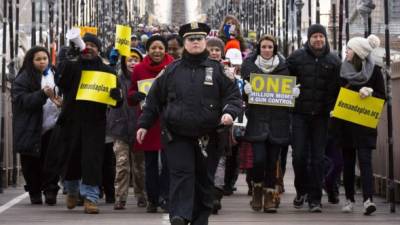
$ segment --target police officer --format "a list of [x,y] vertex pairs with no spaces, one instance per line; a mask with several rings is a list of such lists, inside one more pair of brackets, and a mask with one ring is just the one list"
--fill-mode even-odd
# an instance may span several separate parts
[[237,86],[226,77],[222,66],[219,62],[209,59],[205,38],[211,29],[206,24],[194,22],[180,26],[179,34],[184,40],[184,49],[182,59],[175,61],[166,68],[163,74],[159,76],[153,84],[147,97],[143,112],[138,122],[137,141],[142,142],[148,130],[157,119],[160,114],[163,121],[162,137],[166,151],[168,163],[170,170],[170,219],[172,225],[183,225],[189,223],[195,225],[206,225],[212,209],[213,178],[218,160],[217,150],[217,129],[221,126],[231,125],[234,119],[241,111],[241,98]]

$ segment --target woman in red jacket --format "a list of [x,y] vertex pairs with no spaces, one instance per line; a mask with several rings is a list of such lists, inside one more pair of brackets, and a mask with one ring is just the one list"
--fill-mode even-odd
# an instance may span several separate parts
[[[145,182],[148,200],[147,212],[152,213],[157,212],[157,207],[160,206],[165,210],[167,209],[168,195],[168,175],[166,161],[163,152],[161,152],[162,169],[160,174],[159,171],[159,153],[162,148],[160,138],[161,135],[160,122],[159,120],[149,131],[142,144],[136,142],[134,145],[134,151],[145,151]],[[165,51],[169,48],[166,41],[161,35],[153,35],[146,43],[147,56],[143,60],[142,62],[135,66],[132,75],[128,101],[132,105],[137,106],[138,110],[138,118],[142,112],[141,106],[146,97],[145,93],[138,91],[138,81],[148,79],[154,78],[169,64],[174,60],[172,56],[168,55]],[[161,201],[159,198],[161,196]]]

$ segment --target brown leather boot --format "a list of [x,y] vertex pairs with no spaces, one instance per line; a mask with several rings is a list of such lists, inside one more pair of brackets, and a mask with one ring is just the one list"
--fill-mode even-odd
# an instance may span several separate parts
[[79,198],[77,195],[67,194],[66,199],[66,205],[68,209],[72,209],[76,207],[78,202],[78,198]]
[[99,208],[98,210],[97,204],[87,199],[85,199],[84,202],[84,212],[88,214],[98,214],[99,212]]
[[276,194],[274,189],[269,188],[265,188],[263,189],[264,199],[264,212],[269,213],[273,213],[277,212],[276,202],[275,196]]
[[263,183],[254,183],[253,186],[252,199],[250,203],[251,206],[254,211],[259,211],[262,209],[263,193]]

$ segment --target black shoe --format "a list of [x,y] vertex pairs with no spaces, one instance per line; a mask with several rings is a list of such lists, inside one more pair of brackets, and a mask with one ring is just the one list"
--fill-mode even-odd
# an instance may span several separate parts
[[137,205],[139,208],[143,208],[147,206],[147,201],[145,197],[143,196],[139,197],[138,197],[137,201]]
[[334,193],[328,193],[328,202],[332,204],[338,204],[340,200],[339,199],[338,195]]
[[78,201],[77,202],[77,206],[83,206],[84,204],[84,198],[83,197],[79,195]]
[[310,203],[309,206],[309,211],[315,213],[321,213],[322,211],[322,205],[319,203]]
[[106,194],[105,202],[108,204],[114,204],[115,202],[115,197],[114,196],[110,197],[109,198]]
[[187,225],[187,221],[183,218],[178,216],[174,216],[171,220],[171,225]]
[[223,191],[223,193],[225,196],[229,196],[233,194],[234,191],[233,188],[227,187],[225,187]]
[[219,210],[223,207],[222,206],[220,200],[216,199],[214,199],[213,204],[212,214],[217,215]]
[[45,203],[50,206],[52,206],[56,204],[57,202],[57,192],[49,192],[44,194],[45,196]]
[[40,193],[36,194],[29,194],[30,198],[31,204],[40,204],[44,203],[42,201],[42,194]]
[[299,209],[303,207],[305,201],[307,196],[305,195],[296,195],[295,199],[293,200],[293,204],[296,209]]
[[160,201],[160,208],[162,209],[163,213],[169,213],[169,204],[167,200],[165,199],[164,199]]
[[156,213],[157,211],[157,204],[149,202],[148,203],[146,210],[147,213]]

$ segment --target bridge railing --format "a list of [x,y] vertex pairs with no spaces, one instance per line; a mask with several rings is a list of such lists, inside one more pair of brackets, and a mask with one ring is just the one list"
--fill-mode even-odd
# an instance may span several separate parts
[[[387,184],[388,172],[388,130],[387,111],[385,107],[382,113],[381,119],[378,126],[378,132],[377,149],[373,153],[373,163],[375,182],[375,192],[380,195],[385,196],[388,200],[388,188]],[[393,125],[393,140],[394,144],[393,148],[394,154],[394,175],[396,195],[396,200],[399,201],[400,199],[400,134],[400,117],[397,115],[400,115],[400,62],[391,64],[392,76],[392,103]]]
[[5,133],[4,134],[5,147],[3,153],[3,167],[1,168],[3,171],[3,187],[6,188],[11,185],[18,185],[20,182],[21,169],[20,162],[18,155],[13,154],[12,139],[12,119],[11,96],[10,92],[11,88],[11,85],[12,84],[8,83],[6,89],[5,98],[2,100],[5,102],[4,129]]

